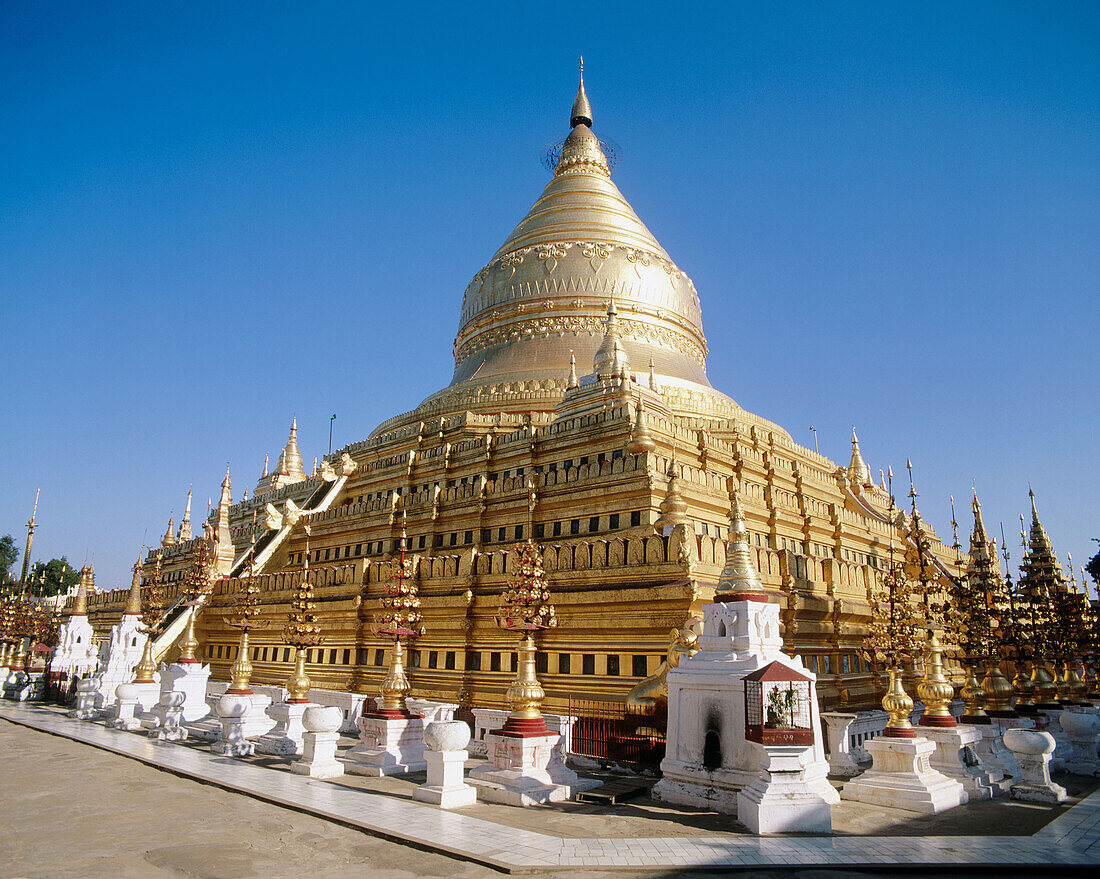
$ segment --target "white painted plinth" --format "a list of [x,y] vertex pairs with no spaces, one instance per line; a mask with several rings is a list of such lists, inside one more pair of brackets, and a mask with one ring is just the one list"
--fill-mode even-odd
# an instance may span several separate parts
[[933,769],[961,783],[966,791],[969,800],[990,799],[1007,791],[1009,786],[1005,781],[1005,775],[1000,769],[984,764],[979,757],[976,746],[983,740],[982,729],[979,725],[959,725],[955,727],[921,727],[921,734],[936,744],[936,750],[931,756],[930,763]]
[[416,800],[437,805],[444,809],[459,808],[472,805],[477,801],[477,788],[464,782],[464,767],[469,754],[466,750],[456,750],[443,752],[427,751],[425,755],[428,774],[428,783],[418,786],[412,794]]
[[424,755],[424,719],[418,715],[391,717],[375,715],[364,715],[357,720],[361,741],[344,755],[345,768],[349,773],[376,777],[386,775],[397,775],[426,770]]
[[468,781],[478,789],[478,798],[482,801],[524,806],[563,801],[571,796],[580,779],[562,763],[557,772],[560,781],[556,781],[549,770],[560,737],[559,733],[521,737],[490,733],[485,736],[487,748],[487,763],[469,772]]
[[1060,719],[1061,725],[1066,734],[1072,749],[1072,756],[1066,760],[1065,770],[1075,775],[1094,776],[1100,775],[1100,762],[1097,758],[1097,742],[1100,737],[1100,718],[1095,713],[1095,708],[1084,711],[1064,711]]
[[97,677],[88,677],[77,680],[76,685],[76,697],[75,706],[69,713],[70,717],[85,721],[95,719],[99,714],[96,705],[100,681]]
[[1054,738],[1047,732],[1019,729],[1009,729],[1004,735],[1004,745],[1013,752],[1020,765],[1021,771],[1019,779],[1011,787],[1011,796],[1017,800],[1054,805],[1064,801],[1068,797],[1065,789],[1051,781],[1050,772],[1051,756],[1056,746]]
[[[305,730],[302,719],[307,708],[319,706],[311,702],[296,703],[290,702],[278,702],[267,708],[267,715],[275,724],[272,729],[255,740],[255,748],[258,753],[279,756],[289,756],[302,755]],[[341,710],[341,723],[344,715]]]
[[337,760],[335,755],[343,716],[339,707],[332,706],[326,707],[312,705],[303,715],[304,731],[302,760],[292,763],[290,769],[295,773],[321,779],[340,778],[345,772],[344,764]]
[[463,807],[476,803],[478,789],[464,783],[464,767],[468,754],[466,748],[472,735],[468,726],[464,721],[439,721],[427,724],[425,734],[427,773],[427,782],[416,789],[413,795],[416,800],[434,804],[446,809]]
[[230,757],[251,756],[254,752],[254,745],[246,737],[245,719],[252,707],[252,699],[249,695],[227,693],[218,700],[217,710],[222,726],[221,737],[211,745],[211,752]]
[[901,738],[881,736],[867,742],[865,746],[873,760],[872,768],[845,784],[840,793],[842,799],[928,814],[937,814],[965,803],[967,796],[962,784],[931,768],[930,759],[936,748],[935,743],[926,738]]
[[114,703],[114,716],[106,723],[109,727],[132,731],[140,729],[140,722],[135,715],[140,706],[137,685],[130,683],[118,684],[115,690]]
[[1072,758],[1072,746],[1060,722],[1061,717],[1064,713],[1064,709],[1040,709],[1039,715],[1045,722],[1045,726],[1041,721],[1036,727],[1045,731],[1051,735],[1055,742],[1055,748],[1051,757],[1051,769],[1061,769],[1067,760]]
[[183,693],[185,697],[183,708],[183,723],[194,722],[208,715],[208,706],[206,700],[206,689],[210,674],[210,666],[197,663],[174,663],[167,666],[161,665],[160,673],[161,703],[165,694],[171,692]]
[[761,746],[763,767],[755,780],[737,794],[737,818],[754,834],[793,832],[831,833],[831,803],[839,800],[834,790],[825,782],[831,796],[824,795],[819,786],[805,781],[803,770],[806,755],[811,749],[807,746]]
[[826,712],[821,714],[821,719],[825,722],[828,750],[829,774],[837,777],[848,778],[858,775],[862,770],[851,754],[849,731],[852,723],[857,719],[857,715],[853,713]]
[[186,698],[185,692],[172,691],[166,693],[162,693],[160,705],[163,709],[161,725],[149,733],[161,741],[184,741],[187,737],[187,730],[182,726],[183,708]]

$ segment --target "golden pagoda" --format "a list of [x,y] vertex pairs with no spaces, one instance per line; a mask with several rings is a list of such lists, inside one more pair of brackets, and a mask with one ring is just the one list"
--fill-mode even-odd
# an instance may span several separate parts
[[[223,575],[196,620],[203,656],[217,678],[228,679],[238,635],[230,625],[242,576],[254,579],[265,618],[285,619],[307,560],[325,642],[308,652],[308,676],[315,686],[377,693],[392,661],[393,641],[373,631],[370,610],[386,592],[389,560],[399,553],[403,522],[426,633],[411,647],[403,668],[417,697],[501,708],[518,669],[516,638],[496,626],[500,595],[514,573],[516,544],[536,543],[562,625],[542,633],[535,660],[548,712],[565,710],[571,697],[621,700],[667,660],[670,632],[682,633],[714,593],[726,563],[734,492],[740,513],[738,551],[748,555],[766,596],[780,604],[785,646],[817,674],[819,696],[827,706],[874,707],[883,695],[879,678],[859,653],[870,622],[870,591],[884,576],[891,541],[907,541],[903,522],[891,519],[889,491],[873,481],[853,429],[852,463],[845,467],[795,442],[783,428],[745,409],[709,383],[700,299],[691,280],[671,259],[614,184],[608,152],[594,131],[594,117],[582,77],[569,118],[570,133],[552,154],[553,174],[535,203],[464,290],[450,383],[409,411],[384,421],[368,437],[323,457],[311,476],[303,470],[295,420],[277,464],[265,469],[250,498],[223,504],[207,518],[206,531],[216,530]],[[253,683],[282,684],[294,668],[294,652],[271,627],[252,638]],[[182,535],[158,548],[169,605],[179,596],[197,541]],[[104,632],[117,620],[125,596],[89,597],[89,618]],[[926,526],[932,553],[946,566],[951,556]]]

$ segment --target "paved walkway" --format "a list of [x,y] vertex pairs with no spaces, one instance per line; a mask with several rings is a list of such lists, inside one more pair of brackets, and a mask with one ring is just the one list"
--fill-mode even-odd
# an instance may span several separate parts
[[0,717],[21,725],[78,741],[187,777],[404,842],[510,872],[575,869],[671,869],[779,865],[805,867],[867,867],[901,865],[1100,865],[1100,791],[1096,792],[1031,836],[927,837],[781,837],[561,838],[432,807],[267,769],[203,751],[161,743],[147,737],[74,720],[46,707],[4,702],[0,704]]

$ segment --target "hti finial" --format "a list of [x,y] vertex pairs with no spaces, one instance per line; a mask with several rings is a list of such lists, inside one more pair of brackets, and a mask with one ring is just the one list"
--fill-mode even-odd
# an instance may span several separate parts
[[572,109],[570,121],[570,125],[574,128],[581,124],[591,127],[592,123],[592,111],[585,92],[583,76],[583,56],[581,56],[579,66],[579,80],[578,91]]

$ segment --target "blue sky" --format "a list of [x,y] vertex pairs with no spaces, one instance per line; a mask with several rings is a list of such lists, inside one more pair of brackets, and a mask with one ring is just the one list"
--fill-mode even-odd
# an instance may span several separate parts
[[78,3],[0,4],[0,296],[7,333],[1,350],[0,531],[21,540],[37,486],[42,488],[34,557],[93,558],[101,588],[124,583],[141,543],[157,539],[193,482],[200,518],[229,461],[237,497],[258,478],[266,451],[276,455],[296,411],[304,457],[326,452],[332,411],[336,446],[365,437],[375,425],[449,383],[461,293],[545,186],[541,152],[566,134],[580,51],[598,133],[619,145],[615,182],[675,261],[694,279],[702,301],[712,383],[807,444],[846,464],[853,422],[872,471],[913,459],[922,512],[943,534],[949,532],[948,494],[956,495],[967,534],[972,479],[993,529],[1004,520],[1018,562],[1017,513],[1026,511],[1029,480],[1057,550],[1084,564],[1098,535],[1098,368],[1100,10],[1092,3],[889,4],[464,4]]

